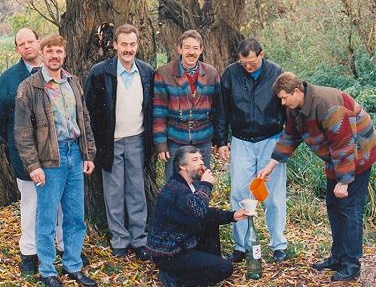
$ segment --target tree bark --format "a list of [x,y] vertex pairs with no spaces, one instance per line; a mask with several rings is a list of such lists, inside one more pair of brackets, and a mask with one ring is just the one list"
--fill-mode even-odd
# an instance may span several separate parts
[[178,1],[174,0],[159,0],[159,11],[160,41],[165,50],[169,60],[178,57],[176,48],[178,44],[178,39],[184,31],[191,29],[195,29],[202,35],[204,42],[203,60],[217,68],[221,73],[227,65],[236,60],[236,48],[239,41],[243,38],[240,32],[241,21],[245,7],[245,0],[235,0],[227,1],[221,0],[217,1],[207,0],[203,1],[195,0]]
[[12,171],[8,160],[6,156],[6,145],[0,142],[0,164],[1,168],[0,173],[0,206],[6,206],[19,199],[19,193],[16,182],[15,177]]
[[[140,33],[139,42],[139,48],[137,57],[153,64],[156,54],[156,46],[154,36],[155,35],[146,0],[140,0],[136,1],[128,0],[114,0],[92,1],[66,0],[66,11],[62,17],[60,29],[60,33],[67,41],[67,59],[66,64],[67,70],[80,77],[82,83],[84,83],[92,66],[102,60],[112,57],[115,53],[113,50],[99,45],[98,28],[104,23],[112,23],[114,29],[108,32],[108,39],[112,39],[112,34],[119,25],[126,23],[132,24],[138,28]],[[102,225],[105,213],[101,173],[97,168],[91,176],[85,178],[85,206],[87,216],[98,224]],[[156,190],[152,188],[152,183],[149,182],[147,177],[145,189],[150,207],[155,199]]]
[[60,31],[61,35],[68,41],[66,66],[69,71],[79,76],[83,82],[86,79],[90,69],[94,64],[100,61],[113,56],[115,51],[101,48],[98,43],[98,28],[104,23],[114,23],[114,30],[119,25],[127,23],[134,25],[139,29],[140,33],[138,57],[152,64],[155,57],[156,46],[154,38],[154,32],[150,15],[148,10],[147,1],[143,0],[136,1],[128,0],[114,0],[92,1],[66,0],[66,11],[62,17]]

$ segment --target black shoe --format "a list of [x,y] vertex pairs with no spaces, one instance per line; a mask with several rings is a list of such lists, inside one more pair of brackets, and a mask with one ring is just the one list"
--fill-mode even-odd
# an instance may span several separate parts
[[[89,260],[86,255],[82,252],[80,256],[83,264],[83,267],[89,266],[90,263]],[[64,253],[64,251],[57,250],[57,254],[62,258]]]
[[145,261],[150,259],[152,257],[145,251],[145,247],[144,246],[140,246],[142,247],[134,248],[134,253],[135,251],[136,255],[140,260]]
[[22,255],[21,253],[21,261],[20,265],[21,275],[23,276],[27,276],[34,275],[38,273],[38,258],[36,254],[34,255]]
[[225,254],[224,258],[232,262],[239,262],[243,260],[244,258],[245,260],[245,252],[240,251],[238,250],[234,250],[232,254],[226,255]]
[[123,258],[128,256],[128,248],[113,248],[112,253],[113,256],[116,257]]
[[68,274],[68,278],[75,280],[75,281],[83,286],[88,286],[86,287],[93,286],[97,286],[97,283],[93,280],[83,274],[81,271],[75,272],[70,273],[63,269],[63,274]]
[[274,250],[273,255],[274,262],[281,262],[287,259],[288,257],[287,253],[283,250],[277,249],[279,250]]
[[178,287],[182,286],[177,284],[176,279],[171,276],[166,272],[164,271],[160,271],[159,274],[159,279],[163,286],[166,287]]
[[351,280],[359,276],[360,274],[360,266],[356,264],[343,264],[343,268],[333,274],[331,278],[332,281],[346,281]]
[[331,256],[322,262],[313,264],[312,267],[313,268],[320,271],[326,269],[330,269],[334,271],[337,271],[341,269],[342,265],[340,261]]
[[80,256],[82,260],[83,264],[83,267],[89,266],[90,264],[90,262],[87,256],[82,252]]
[[47,277],[40,277],[40,281],[42,282],[42,286],[51,287],[60,287],[64,286],[62,284],[56,276],[51,276]]

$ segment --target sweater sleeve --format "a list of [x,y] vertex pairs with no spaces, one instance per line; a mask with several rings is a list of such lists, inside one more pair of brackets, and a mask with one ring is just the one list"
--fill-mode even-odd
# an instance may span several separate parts
[[157,69],[154,78],[154,85],[153,108],[152,114],[153,122],[153,140],[156,147],[158,153],[167,151],[167,124],[168,108],[169,96],[167,92],[165,84],[161,75]]
[[301,136],[296,126],[295,117],[289,116],[285,127],[279,139],[271,156],[271,158],[279,162],[285,163],[288,159],[291,156],[302,141]]
[[235,211],[229,211],[216,208],[212,207],[210,207],[208,213],[206,217],[206,221],[214,223],[220,225],[227,224],[233,222],[235,222],[234,217],[234,215]]

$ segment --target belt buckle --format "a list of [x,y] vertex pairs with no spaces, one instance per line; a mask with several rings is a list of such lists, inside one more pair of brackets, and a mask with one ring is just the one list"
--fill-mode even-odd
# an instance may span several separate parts
[[194,125],[194,121],[188,121],[188,129],[192,129]]

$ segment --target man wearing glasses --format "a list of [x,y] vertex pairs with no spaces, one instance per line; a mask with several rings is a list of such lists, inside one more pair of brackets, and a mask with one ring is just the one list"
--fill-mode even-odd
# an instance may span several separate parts
[[[230,126],[232,131],[231,148],[231,204],[234,209],[241,200],[250,196],[248,186],[250,182],[267,163],[285,123],[285,111],[280,100],[272,90],[272,84],[282,72],[281,67],[271,61],[264,59],[264,53],[260,44],[256,39],[252,38],[240,41],[237,51],[239,61],[228,66],[222,75],[220,87],[220,98],[217,110],[217,142],[221,158],[225,160],[230,159],[230,154],[228,134]],[[267,183],[269,195],[264,202],[266,222],[270,235],[270,247],[273,251],[273,257],[276,262],[284,261],[287,257],[285,250],[287,246],[287,241],[284,235],[286,216],[286,168],[284,164],[279,164]],[[247,230],[247,222],[238,222],[233,224],[233,233],[235,244],[235,251],[227,257],[230,261],[237,262],[245,258],[244,238]]]

